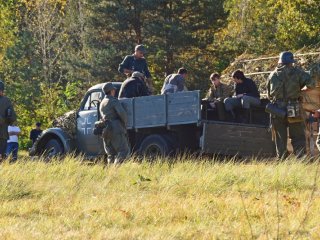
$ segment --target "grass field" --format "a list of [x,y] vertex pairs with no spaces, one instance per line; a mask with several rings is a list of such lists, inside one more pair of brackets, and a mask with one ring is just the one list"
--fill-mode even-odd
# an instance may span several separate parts
[[13,164],[4,161],[0,166],[0,239],[320,239],[320,213],[319,166],[318,162],[308,163],[293,158],[281,163],[251,160],[244,163],[233,161],[226,161],[181,159],[173,164],[160,159],[155,163],[130,161],[120,166],[106,166],[101,163],[92,164],[80,158],[67,157],[64,161],[55,161],[48,163],[23,158]]

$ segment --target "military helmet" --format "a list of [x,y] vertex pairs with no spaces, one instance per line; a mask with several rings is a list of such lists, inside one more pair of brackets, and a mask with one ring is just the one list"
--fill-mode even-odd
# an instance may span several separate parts
[[111,82],[108,82],[104,84],[102,88],[103,92],[106,94],[107,94],[112,90],[116,90],[116,89]]
[[144,54],[146,54],[146,50],[144,46],[145,45],[140,44],[142,45],[138,45],[135,47],[135,51],[140,51]]
[[3,81],[0,80],[0,91],[4,91],[5,86]]
[[132,73],[131,77],[136,78],[134,77],[140,78],[144,78],[145,76],[143,73],[136,71]]
[[283,51],[285,52],[281,52],[280,54],[278,63],[281,64],[286,64],[293,63],[295,62],[294,58],[293,53],[288,51]]

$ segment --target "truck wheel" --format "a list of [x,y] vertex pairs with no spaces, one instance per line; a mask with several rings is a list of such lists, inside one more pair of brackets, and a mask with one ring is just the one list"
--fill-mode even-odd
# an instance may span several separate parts
[[144,138],[140,145],[138,152],[141,155],[149,157],[154,158],[158,156],[164,156],[169,154],[171,150],[170,144],[169,143],[165,137],[157,134],[153,134],[155,135],[146,136],[148,137]]
[[52,139],[48,141],[44,148],[44,153],[46,157],[50,158],[61,155],[64,151],[63,152],[63,147],[60,142],[60,141],[56,139]]

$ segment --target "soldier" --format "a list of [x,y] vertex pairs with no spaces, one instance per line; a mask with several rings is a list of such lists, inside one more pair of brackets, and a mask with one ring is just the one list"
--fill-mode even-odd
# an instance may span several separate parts
[[185,80],[187,76],[187,70],[184,68],[179,68],[177,74],[171,74],[167,76],[164,82],[163,86],[161,90],[161,94],[173,93],[186,90],[185,89]]
[[236,71],[232,73],[232,77],[234,82],[235,82],[235,96],[230,98],[225,99],[225,106],[226,110],[230,112],[234,119],[236,118],[234,111],[235,107],[236,108],[242,107],[244,111],[244,118],[242,121],[243,123],[247,123],[249,119],[249,110],[251,106],[256,106],[260,105],[260,94],[256,85],[251,79],[245,77],[244,73],[240,70],[236,70]]
[[105,93],[105,97],[102,101],[100,105],[100,113],[103,120],[108,122],[108,127],[104,129],[103,139],[105,150],[108,156],[108,163],[121,163],[127,158],[130,153],[130,149],[127,136],[126,123],[127,125],[127,114],[125,110],[122,106],[118,99],[114,97],[116,89],[111,83],[106,83],[102,88],[103,92]]
[[220,82],[220,75],[217,73],[213,73],[210,75],[210,79],[212,84],[206,96],[206,100],[208,101],[211,108],[216,109],[218,113],[218,117],[220,121],[225,121],[226,119],[225,108],[224,103],[224,99],[231,96],[232,95],[230,87],[229,87],[225,84]]
[[145,74],[135,71],[137,72],[133,72],[131,78],[129,78],[122,83],[119,93],[119,98],[131,98],[135,97],[146,96],[150,95],[150,94],[146,85],[144,81],[145,76],[143,75]]
[[135,53],[131,55],[127,55],[119,66],[118,71],[127,75],[127,76],[131,76],[133,72],[137,71],[142,73],[145,75],[146,79],[146,83],[148,88],[151,93],[153,92],[153,84],[146,60],[144,57],[146,50],[144,46],[142,45],[137,45],[135,48]]
[[293,148],[294,153],[299,157],[303,156],[306,151],[306,143],[304,129],[305,125],[302,116],[301,100],[300,95],[303,88],[313,88],[315,84],[310,75],[293,65],[295,61],[292,52],[282,52],[279,58],[278,65],[274,71],[269,75],[267,88],[268,92],[268,98],[280,109],[284,109],[287,114],[283,118],[279,115],[272,114],[271,117],[273,131],[275,135],[275,144],[278,158],[285,158],[288,154],[287,147],[287,143],[288,129],[289,131],[289,135]]
[[16,119],[16,114],[12,105],[11,101],[5,96],[4,95],[4,84],[0,79],[0,161],[6,157],[5,155],[7,146],[7,141],[9,137],[8,130],[8,125],[12,124]]

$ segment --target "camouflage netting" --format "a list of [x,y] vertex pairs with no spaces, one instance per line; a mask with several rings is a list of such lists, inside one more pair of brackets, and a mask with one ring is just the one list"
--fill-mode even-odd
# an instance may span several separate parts
[[77,111],[73,110],[73,111],[68,112],[61,116],[57,118],[53,121],[53,127],[61,128],[62,129],[73,138],[77,137],[76,136],[76,132],[77,124],[76,126],[77,120]]
[[[253,79],[257,83],[260,93],[264,96],[266,92],[267,79],[269,75],[269,72],[274,70],[277,65],[278,59],[278,55],[268,56],[259,56],[251,54],[243,54],[234,60],[235,61],[227,68],[223,71],[222,81],[229,83],[231,82],[230,74],[238,69],[244,71],[245,75]],[[320,84],[320,43],[316,46],[303,48],[298,51],[294,52],[297,62],[296,64],[304,69],[309,72],[312,68],[313,78]]]

